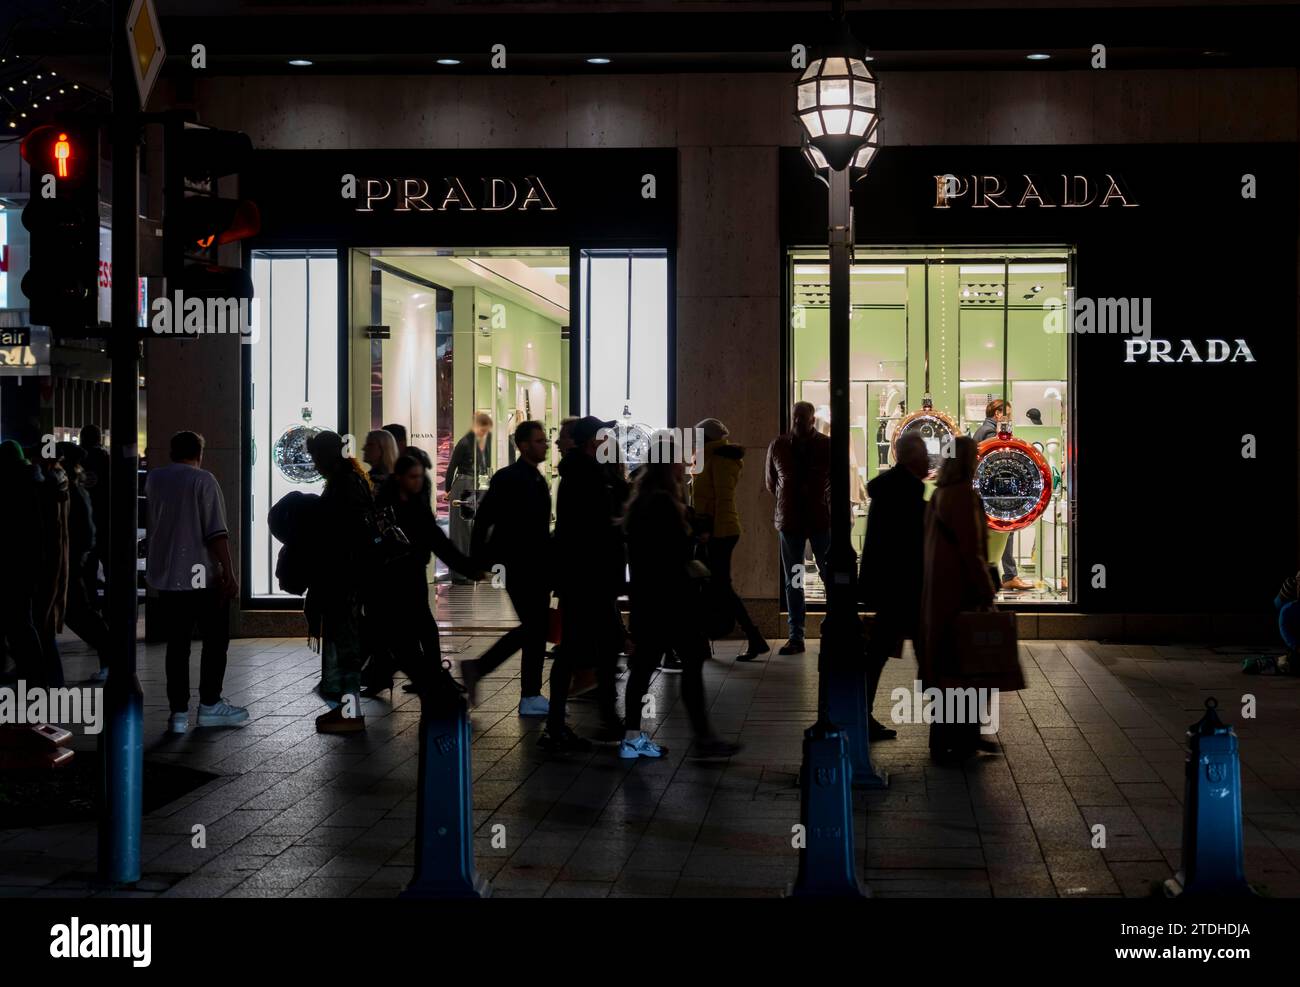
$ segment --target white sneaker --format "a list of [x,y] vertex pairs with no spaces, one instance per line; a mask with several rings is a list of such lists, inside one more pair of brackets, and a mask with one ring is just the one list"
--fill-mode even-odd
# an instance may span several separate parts
[[231,705],[224,697],[219,700],[217,704],[209,705],[200,704],[198,710],[197,726],[201,727],[222,726],[232,726],[248,721],[247,709]]
[[656,758],[664,756],[667,752],[667,748],[662,747],[651,740],[645,732],[641,732],[637,738],[633,740],[624,739],[620,744],[619,755],[621,759]]
[[175,712],[170,715],[167,729],[169,733],[174,734],[182,735],[186,733],[188,728],[188,712]]
[[518,711],[518,716],[545,716],[549,714],[549,702],[547,698],[539,694],[539,695],[521,698]]

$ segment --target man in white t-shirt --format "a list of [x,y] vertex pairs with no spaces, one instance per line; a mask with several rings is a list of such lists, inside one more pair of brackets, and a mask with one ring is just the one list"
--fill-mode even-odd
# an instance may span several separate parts
[[233,726],[248,720],[247,709],[233,706],[221,695],[229,641],[228,621],[230,600],[237,597],[239,589],[231,561],[223,495],[215,477],[201,467],[205,439],[191,430],[175,433],[170,442],[171,464],[149,471],[145,487],[149,518],[146,581],[157,594],[156,605],[167,643],[166,658],[167,689],[171,712],[168,727],[170,733],[184,734],[188,727],[191,640],[196,626],[200,628],[202,642],[197,726]]

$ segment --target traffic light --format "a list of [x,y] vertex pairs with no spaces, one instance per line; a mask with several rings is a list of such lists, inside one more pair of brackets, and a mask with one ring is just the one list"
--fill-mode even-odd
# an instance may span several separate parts
[[90,118],[68,118],[35,129],[22,141],[21,152],[30,169],[30,198],[22,213],[22,221],[30,235],[29,268],[22,280],[22,289],[28,300],[31,324],[49,326],[56,337],[81,338],[98,336],[99,236],[99,166],[98,125]]
[[244,133],[219,130],[179,121],[167,126],[165,140],[165,194],[164,233],[165,269],[170,290],[181,290],[186,297],[252,298],[251,278],[240,267],[222,266],[218,260],[218,248],[257,234],[260,230],[260,214],[255,202],[220,196],[220,180],[239,174],[252,154],[252,144]]

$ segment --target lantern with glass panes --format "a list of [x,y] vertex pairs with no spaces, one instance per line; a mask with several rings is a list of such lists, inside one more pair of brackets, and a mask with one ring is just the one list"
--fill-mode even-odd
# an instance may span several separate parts
[[849,53],[856,49],[849,36],[845,43],[834,47],[837,53],[815,58],[796,82],[796,113],[804,132],[803,146],[805,158],[824,181],[823,172],[851,167],[859,178],[864,175],[877,149],[876,132],[879,116],[877,108],[877,82],[863,59]]

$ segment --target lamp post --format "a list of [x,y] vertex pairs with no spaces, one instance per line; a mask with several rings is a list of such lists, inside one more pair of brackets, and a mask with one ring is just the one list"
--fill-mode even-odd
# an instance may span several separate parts
[[805,841],[792,894],[799,896],[861,896],[866,893],[856,878],[851,784],[885,788],[885,778],[870,765],[865,704],[863,631],[856,600],[855,556],[851,544],[849,397],[850,323],[850,271],[853,231],[850,191],[853,180],[863,177],[876,151],[877,84],[843,19],[842,0],[834,0],[837,37],[814,57],[796,83],[796,116],[803,128],[803,155],[829,190],[831,457],[831,529],[830,574],[823,574],[827,589],[827,614],[822,626],[819,653],[819,718],[805,734],[801,778],[801,819]]

